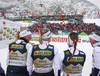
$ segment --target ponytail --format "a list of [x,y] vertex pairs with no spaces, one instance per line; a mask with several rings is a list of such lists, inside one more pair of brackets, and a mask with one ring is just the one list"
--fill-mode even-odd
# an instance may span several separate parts
[[77,43],[76,39],[73,41],[74,45],[74,50],[72,56],[69,57],[68,61],[70,61],[73,56],[75,52]]
[[[15,37],[16,37],[14,42],[15,42],[20,38],[20,34],[19,36],[20,32],[19,31],[17,32]],[[10,43],[8,44],[10,45],[12,43],[14,43],[12,42]]]
[[76,33],[72,33],[70,36],[71,40],[73,40],[74,48],[74,50],[72,56],[69,57],[68,61],[70,61],[74,54],[76,49],[78,38],[78,34]]

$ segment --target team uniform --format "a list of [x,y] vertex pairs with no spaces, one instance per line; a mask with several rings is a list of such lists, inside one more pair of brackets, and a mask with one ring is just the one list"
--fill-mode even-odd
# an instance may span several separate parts
[[100,75],[98,75],[100,70],[100,42],[93,44],[93,49],[94,47],[92,56],[93,58],[93,63],[92,74],[93,76],[97,76],[97,75],[100,76]]
[[74,47],[70,47],[67,51],[66,49],[65,51],[60,53],[60,60],[61,64],[60,62],[62,69],[61,67],[61,72],[63,72],[63,76],[82,76],[82,68],[83,68],[86,57],[85,53],[81,51],[80,51],[77,49],[76,49],[74,54],[71,60],[69,62],[68,60],[70,56],[72,56],[74,49]]
[[[30,74],[30,76],[58,76],[58,72],[60,68],[60,65],[57,63],[59,63],[59,59],[57,58],[59,58],[58,49],[54,46],[49,44],[48,41],[43,41],[43,44],[36,45],[32,46],[34,47],[29,50],[31,50],[28,56],[28,67],[27,68]],[[53,67],[53,63],[54,65],[54,70]],[[34,66],[34,70],[33,68]]]
[[9,46],[8,54],[7,59],[7,72],[6,76],[29,76],[29,74],[27,70],[27,63],[26,65],[27,59],[27,55],[29,51],[28,49],[32,47],[31,44],[29,44],[27,40],[25,38],[21,38],[15,42],[11,43]]

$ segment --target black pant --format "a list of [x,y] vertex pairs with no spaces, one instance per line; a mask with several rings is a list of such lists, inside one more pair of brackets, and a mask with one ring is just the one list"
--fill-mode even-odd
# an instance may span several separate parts
[[9,66],[8,65],[7,70],[6,76],[29,76],[29,74],[27,70],[27,67],[15,66]]
[[5,73],[0,73],[0,76],[5,76]]
[[[94,67],[93,69],[92,67],[92,76],[97,76],[99,73],[99,69],[98,69]],[[100,76],[100,75],[99,74],[99,76]]]

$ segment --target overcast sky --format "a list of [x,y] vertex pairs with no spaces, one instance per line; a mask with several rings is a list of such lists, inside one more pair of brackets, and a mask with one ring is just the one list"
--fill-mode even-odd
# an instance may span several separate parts
[[94,4],[100,9],[100,0],[86,0],[89,1]]

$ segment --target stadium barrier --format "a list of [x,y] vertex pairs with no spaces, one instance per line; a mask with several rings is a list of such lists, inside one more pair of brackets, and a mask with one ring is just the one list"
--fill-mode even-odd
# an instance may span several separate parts
[[[51,40],[51,42],[67,42],[68,35],[52,35]],[[78,43],[88,43],[89,41],[89,35],[82,35],[84,36],[79,35],[78,39],[79,37]],[[36,35],[32,36],[32,41],[38,41],[39,39],[39,35],[35,36]]]

